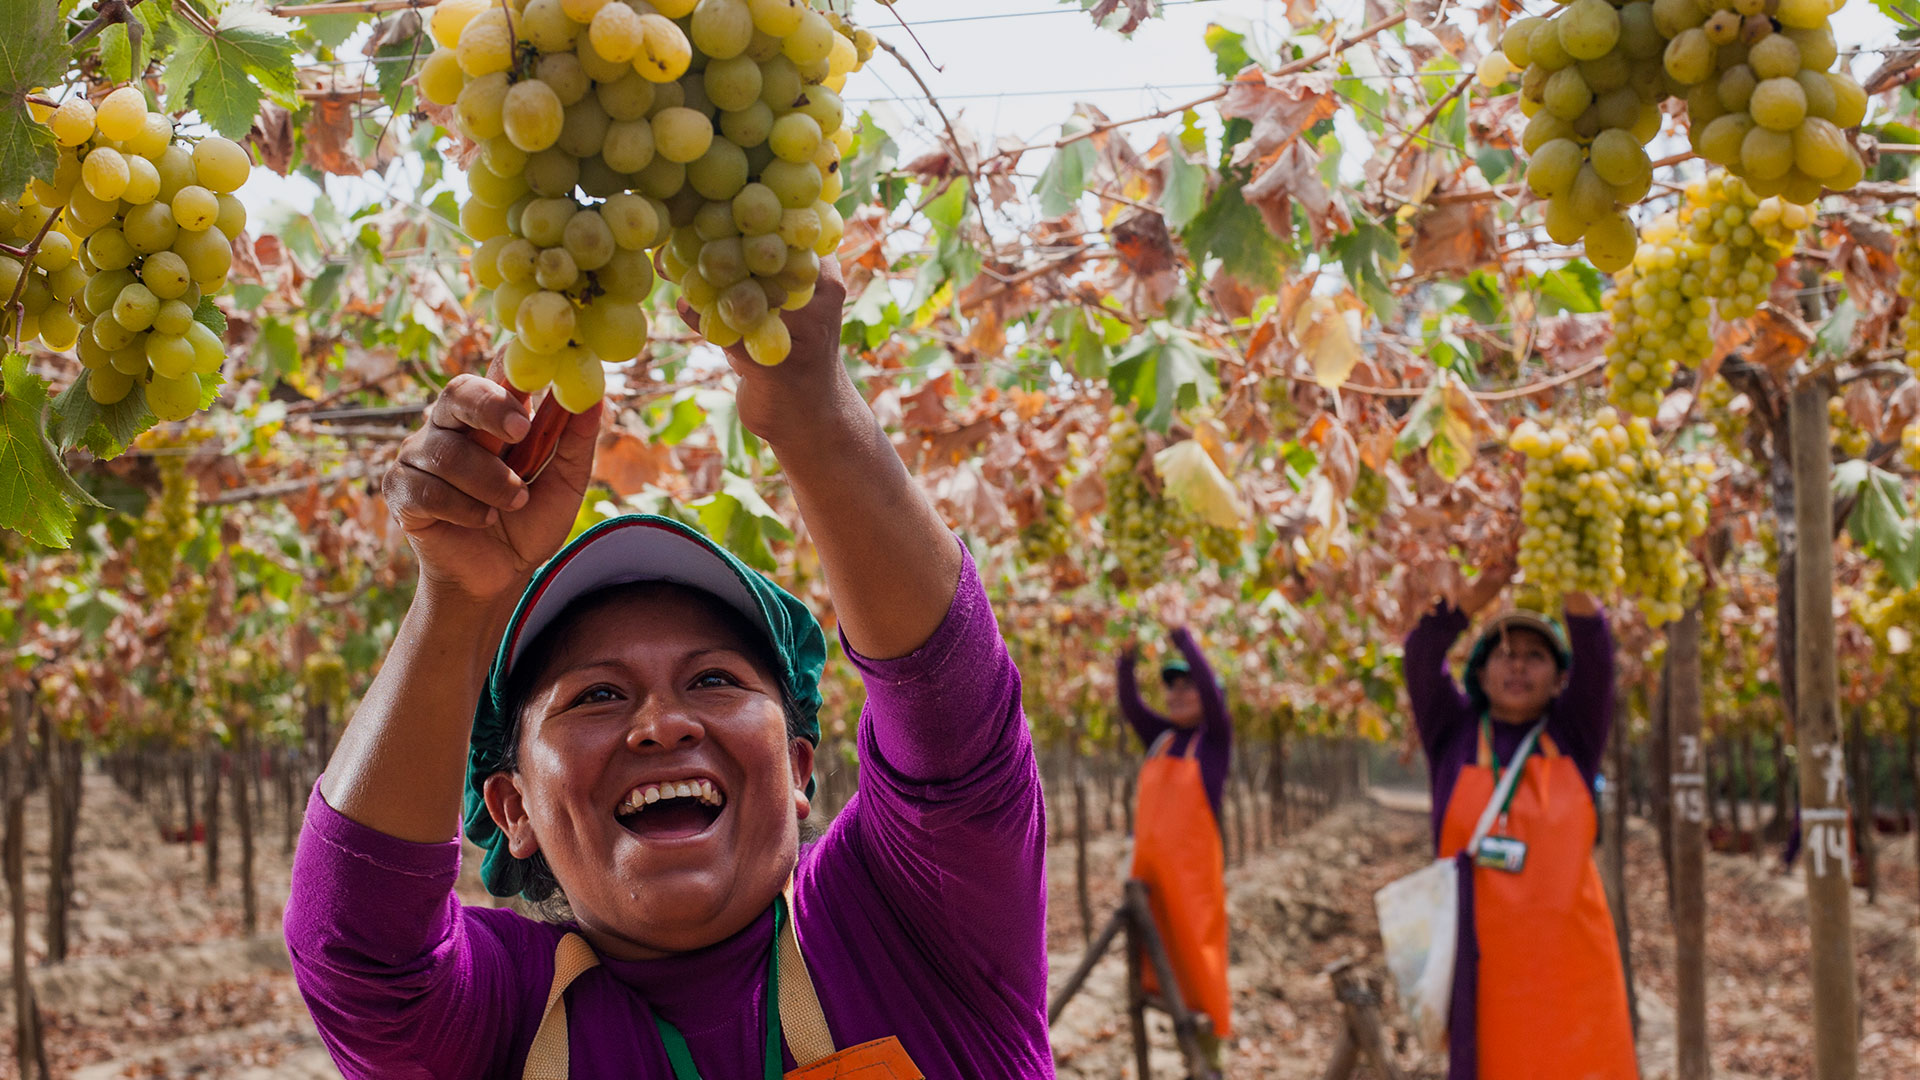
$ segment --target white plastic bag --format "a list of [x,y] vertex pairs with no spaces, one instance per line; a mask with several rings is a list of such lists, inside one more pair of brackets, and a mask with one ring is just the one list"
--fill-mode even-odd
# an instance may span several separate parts
[[1415,1036],[1425,1048],[1437,1052],[1445,1047],[1456,958],[1458,915],[1458,870],[1454,859],[1442,859],[1386,885],[1374,897],[1388,967]]

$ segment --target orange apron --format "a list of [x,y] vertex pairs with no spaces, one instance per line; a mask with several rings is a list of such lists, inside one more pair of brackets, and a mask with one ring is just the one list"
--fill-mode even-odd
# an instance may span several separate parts
[[[1578,767],[1543,734],[1539,751],[1529,757],[1507,814],[1492,832],[1526,843],[1525,861],[1517,873],[1475,865],[1472,878],[1474,926],[1479,952],[1476,1022],[1479,1080],[1633,1080],[1638,1074],[1624,979],[1612,918],[1592,855],[1598,824],[1593,802]],[[1479,739],[1478,763],[1461,768],[1443,822],[1440,853],[1444,859],[1462,851],[1496,787],[1490,749],[1484,730]]]
[[[1217,1036],[1230,1035],[1231,998],[1228,983],[1228,942],[1222,841],[1195,755],[1200,737],[1191,738],[1184,756],[1165,752],[1173,733],[1169,732],[1157,739],[1139,773],[1134,853],[1130,877],[1148,884],[1153,917],[1167,948],[1185,1006],[1210,1017]],[[1150,993],[1159,988],[1151,965],[1142,969],[1143,984]]]

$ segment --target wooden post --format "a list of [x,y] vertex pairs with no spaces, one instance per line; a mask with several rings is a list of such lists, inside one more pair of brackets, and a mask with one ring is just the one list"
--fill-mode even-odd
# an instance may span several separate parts
[[1704,823],[1711,792],[1706,785],[1706,762],[1701,733],[1700,630],[1698,608],[1691,608],[1668,628],[1667,683],[1671,772],[1672,895],[1676,953],[1676,1027],[1678,1080],[1705,1080],[1711,1074],[1706,1037],[1705,916],[1704,907]]
[[47,964],[63,963],[68,951],[68,903],[66,889],[70,877],[68,867],[71,851],[70,820],[66,811],[68,774],[65,763],[67,752],[66,741],[55,732],[49,716],[43,709],[40,714],[40,734],[47,751],[47,804],[49,833],[48,851],[49,867],[46,898]]
[[40,1038],[40,1025],[27,957],[27,902],[25,882],[25,805],[29,784],[31,749],[28,730],[32,707],[32,691],[17,687],[10,695],[11,738],[8,744],[4,860],[9,895],[11,922],[11,965],[16,1023],[15,1052],[17,1076],[47,1078],[49,1071]]
[[[1920,696],[1909,698],[1907,710],[1907,759],[1915,812],[1915,827],[1914,832],[1916,865],[1920,867]],[[1909,695],[1920,695],[1919,688],[1909,687]]]
[[184,816],[184,849],[187,861],[191,862],[193,857],[194,829],[198,809],[194,801],[193,770],[193,754],[191,750],[181,750],[179,754],[179,774]]
[[1743,831],[1743,839],[1748,847],[1751,858],[1759,860],[1762,846],[1760,811],[1761,794],[1757,770],[1757,761],[1752,730],[1748,729],[1741,735],[1740,744],[1743,777],[1742,802],[1749,817]]
[[206,753],[205,808],[205,885],[208,890],[216,889],[218,882],[220,851],[220,805],[222,753],[209,737],[209,744],[214,747]]
[[1670,655],[1657,676],[1657,690],[1650,695],[1651,737],[1649,744],[1649,776],[1652,798],[1653,818],[1659,842],[1670,910],[1675,903],[1673,851],[1673,800],[1670,778],[1679,769],[1671,751],[1669,684],[1672,660]]
[[1127,1011],[1136,1064],[1136,1080],[1149,1080],[1151,1073],[1151,1059],[1145,1019],[1145,997],[1141,976],[1144,945],[1142,927],[1134,916],[1131,904],[1123,901],[1125,934],[1123,943],[1127,960]]
[[1858,1073],[1857,991],[1851,917],[1850,845],[1847,839],[1848,807],[1844,750],[1839,729],[1833,595],[1831,464],[1828,425],[1829,384],[1808,377],[1794,387],[1791,397],[1791,457],[1797,539],[1794,580],[1795,632],[1795,727],[1799,750],[1799,773],[1812,970],[1815,1080],[1854,1080]]
[[1866,738],[1864,728],[1864,706],[1856,705],[1851,710],[1851,755],[1854,761],[1853,776],[1855,837],[1861,857],[1867,904],[1877,903],[1877,855],[1874,832],[1875,800],[1873,790],[1873,767],[1871,757],[1871,744]]
[[1625,702],[1616,697],[1616,720],[1609,752],[1611,775],[1607,788],[1610,798],[1603,808],[1603,835],[1601,873],[1612,915],[1627,988],[1630,1012],[1636,1032],[1638,1028],[1637,994],[1631,955],[1631,930],[1625,878],[1626,858],[1629,760],[1626,721],[1628,712]]
[[256,931],[258,918],[256,883],[254,879],[254,827],[252,801],[249,796],[249,781],[257,769],[258,758],[253,752],[248,730],[243,725],[236,733],[234,764],[232,771],[232,793],[241,845],[240,864],[244,930],[249,936]]
[[1077,752],[1071,763],[1075,824],[1075,853],[1076,895],[1084,944],[1091,944],[1093,932],[1089,880],[1088,834],[1090,826],[1090,817],[1087,801],[1087,786]]

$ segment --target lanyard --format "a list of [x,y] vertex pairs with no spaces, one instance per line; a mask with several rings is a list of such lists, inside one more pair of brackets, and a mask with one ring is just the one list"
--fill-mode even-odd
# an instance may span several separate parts
[[[780,935],[788,915],[785,895],[776,898],[772,948],[769,956],[765,999],[766,1018],[764,1080],[781,1080],[783,1074],[782,1039],[778,992],[778,964]],[[676,1028],[656,1013],[655,1022],[676,1080],[702,1080],[685,1039]]]
[[[1483,714],[1481,718],[1481,736],[1487,747],[1492,766],[1494,783],[1497,790],[1503,771],[1494,748],[1489,717]],[[1521,770],[1537,745],[1537,739],[1523,739],[1515,759],[1506,768],[1513,770]],[[1517,780],[1509,789],[1499,808],[1499,817],[1503,823],[1521,784]]]

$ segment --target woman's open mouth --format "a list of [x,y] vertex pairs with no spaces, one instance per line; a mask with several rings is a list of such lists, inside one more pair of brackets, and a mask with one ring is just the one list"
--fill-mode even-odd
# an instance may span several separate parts
[[685,780],[649,783],[635,787],[616,809],[615,816],[622,827],[639,838],[650,840],[670,840],[691,838],[708,830],[719,818],[725,807],[726,799],[723,791],[708,779],[690,778]]

